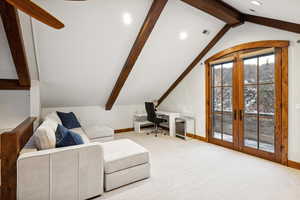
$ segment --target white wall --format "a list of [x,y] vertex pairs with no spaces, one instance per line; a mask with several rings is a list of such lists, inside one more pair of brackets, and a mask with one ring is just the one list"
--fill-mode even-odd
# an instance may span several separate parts
[[[38,80],[38,75],[35,56],[34,47],[33,37],[32,36],[31,21],[29,16],[19,11],[19,16],[20,20],[21,28],[24,44],[28,66],[32,81],[33,80]],[[0,78],[7,79],[16,79],[18,78],[13,60],[11,54],[10,50],[2,22],[1,18],[0,20]]]
[[26,14],[21,11],[18,10],[19,17],[20,21],[22,34],[24,43],[25,52],[27,60],[29,70],[31,78],[31,80],[39,80],[39,78],[37,66],[35,51],[35,46],[33,36],[31,21],[31,18]]
[[300,39],[300,35],[298,34],[288,32],[249,23],[244,23],[246,24],[230,30],[197,66],[177,87],[166,99],[159,108],[183,112],[192,112],[197,118],[197,134],[205,137],[205,81],[204,66],[200,64],[205,61],[207,58],[220,51],[239,44],[253,41],[266,40],[289,40],[291,44],[289,48],[289,159],[300,162],[300,109],[296,109],[296,105],[300,103],[300,92],[299,88],[300,80],[300,44],[295,42]]
[[1,17],[0,20],[0,80],[1,78],[6,79],[16,79],[17,77],[17,76],[13,61],[11,54],[6,36],[6,35],[2,22]]
[[9,129],[14,128],[17,126],[28,117],[30,116],[30,96],[29,91],[0,91],[0,129]]
[[[31,115],[31,104],[30,106],[31,99],[36,99],[34,100],[39,101],[39,97],[37,95],[31,96],[32,91],[18,91],[14,90],[12,91],[0,91],[0,129],[10,129],[14,128]],[[18,79],[17,75],[8,44],[5,32],[2,24],[2,20],[0,18],[0,78],[9,79]],[[26,50],[26,54],[29,65],[31,76],[31,78],[37,78],[36,66],[34,64],[34,53],[31,48],[32,36],[30,32],[31,29],[29,17],[23,16],[21,12],[20,20],[21,22],[25,48]],[[34,82],[32,90],[37,91],[37,87]],[[34,116],[38,116],[38,111],[39,110],[35,109]]]
[[40,94],[40,85],[39,81],[35,80],[34,80],[32,81],[31,81],[30,98],[30,113],[32,117],[37,117],[39,118],[41,113],[41,109]]
[[145,112],[144,105],[115,105],[111,111],[106,111],[103,107],[99,106],[72,107],[45,108],[42,109],[42,118],[48,113],[55,111],[70,112],[74,112],[82,125],[95,124],[106,125],[114,129],[118,129],[131,128],[133,127],[133,117],[134,113],[139,112]]

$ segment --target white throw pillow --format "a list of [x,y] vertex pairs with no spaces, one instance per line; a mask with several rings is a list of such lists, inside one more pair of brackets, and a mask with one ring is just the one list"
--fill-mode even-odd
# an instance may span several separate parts
[[45,122],[48,118],[49,119],[56,122],[57,123],[61,125],[62,125],[62,123],[59,117],[56,112],[53,112],[49,114],[45,117]]
[[56,130],[58,125],[55,121],[48,119],[46,119],[36,131],[34,137],[35,142],[36,146],[39,150],[43,150],[48,149],[55,148],[56,144],[56,140],[55,133]]
[[48,118],[49,119],[47,119],[43,122],[42,126],[43,124],[46,125],[54,131],[54,133],[55,133],[58,126],[58,123],[57,122],[53,120]]

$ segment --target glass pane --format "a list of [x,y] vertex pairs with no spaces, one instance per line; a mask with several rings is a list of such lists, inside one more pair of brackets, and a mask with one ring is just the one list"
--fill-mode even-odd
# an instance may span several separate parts
[[252,84],[257,82],[257,58],[253,58],[249,59],[245,59],[244,62],[244,83],[247,84]]
[[258,144],[257,139],[258,141],[257,134],[257,115],[245,115],[244,118],[244,146],[255,148],[257,149],[258,148]]
[[275,58],[274,54],[272,55],[271,55],[259,57],[259,82],[262,83],[270,83],[274,82],[274,69]]
[[269,84],[265,85],[260,85],[259,88],[259,110],[261,114],[269,113],[270,114],[274,113],[274,109],[275,95],[275,90],[274,92],[275,86],[272,84]]
[[257,87],[255,86],[245,86],[244,91],[244,103],[245,113],[257,113]]
[[231,62],[229,63],[223,64],[223,85],[226,86],[231,86],[232,84],[232,73],[233,63]]
[[227,112],[222,116],[224,116],[223,121],[223,140],[231,142],[233,141],[232,135],[233,125],[232,126],[233,119],[232,112]]
[[222,82],[222,76],[221,65],[216,65],[214,66],[213,67],[213,75],[214,81],[213,85],[214,84],[213,86],[221,86]]
[[232,88],[230,87],[224,87],[223,90],[223,111],[232,111]]
[[222,137],[222,114],[217,114],[215,113],[213,117],[213,137],[217,139],[221,139]]
[[219,86],[218,88],[213,88],[213,111],[217,111],[221,112],[222,110],[222,90]]
[[275,147],[274,143],[275,139],[274,125],[275,125],[274,121],[274,117],[269,115],[260,115],[259,124],[259,149],[262,150],[270,152],[275,152]]

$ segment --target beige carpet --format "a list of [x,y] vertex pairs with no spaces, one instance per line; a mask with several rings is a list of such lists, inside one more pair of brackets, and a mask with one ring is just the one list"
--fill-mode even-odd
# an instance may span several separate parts
[[195,140],[190,140],[186,141],[168,136],[160,136],[157,138],[152,135],[148,136],[144,134],[130,133],[125,133],[116,135],[116,139],[123,138],[129,138],[147,148],[151,153],[151,178],[112,191],[104,194],[96,200],[198,200],[300,200],[300,171],[285,167],[281,165],[234,151],[224,148]]

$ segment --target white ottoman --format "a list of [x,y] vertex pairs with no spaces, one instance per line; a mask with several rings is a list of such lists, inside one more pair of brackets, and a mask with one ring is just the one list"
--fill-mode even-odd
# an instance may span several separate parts
[[109,142],[101,143],[103,149],[104,159],[104,187],[105,191],[109,191],[120,187],[140,180],[145,179],[150,177],[150,169],[149,154],[148,150],[132,141],[128,139],[122,139]]

